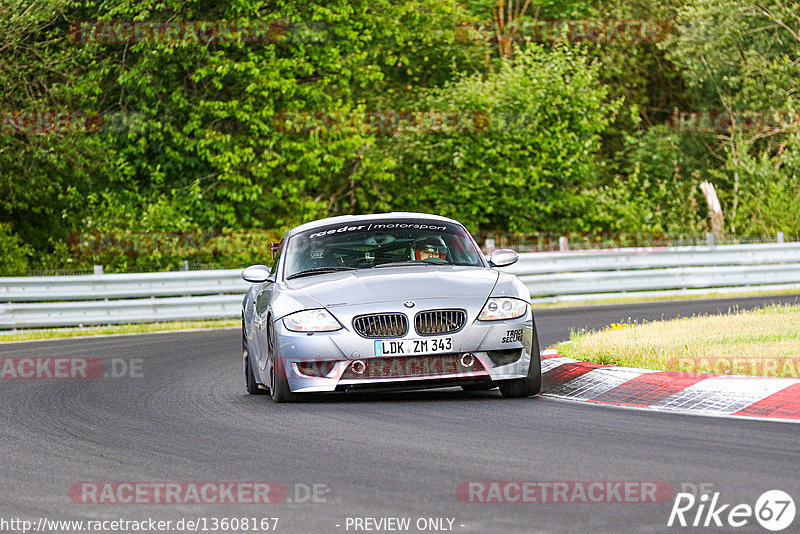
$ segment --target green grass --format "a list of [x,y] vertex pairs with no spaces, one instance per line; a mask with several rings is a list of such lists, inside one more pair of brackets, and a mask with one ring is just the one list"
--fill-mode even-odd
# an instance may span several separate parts
[[638,324],[631,322],[611,324],[602,331],[572,332],[571,342],[559,347],[559,353],[564,356],[581,360],[613,365],[665,370],[703,373],[791,377],[800,378],[800,305],[779,306],[775,305],[750,311],[734,311],[727,315],[708,315]]
[[116,334],[129,334],[180,330],[212,328],[236,326],[241,324],[240,319],[224,319],[220,320],[182,321],[111,325],[103,326],[58,328],[19,330],[9,334],[0,334],[0,343],[7,342],[60,338]]

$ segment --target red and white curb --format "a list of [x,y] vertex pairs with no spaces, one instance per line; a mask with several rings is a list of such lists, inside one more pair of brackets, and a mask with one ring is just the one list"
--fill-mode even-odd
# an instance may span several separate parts
[[800,423],[800,379],[704,374],[700,373],[674,372],[612,366],[586,362],[560,356],[556,347],[542,352],[542,394],[546,396],[596,403],[672,412],[722,416],[752,417]]

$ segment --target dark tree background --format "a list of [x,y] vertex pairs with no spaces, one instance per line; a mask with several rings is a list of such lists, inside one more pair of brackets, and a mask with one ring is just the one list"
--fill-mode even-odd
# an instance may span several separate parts
[[[800,234],[800,136],[798,126],[800,71],[800,3],[771,0],[640,0],[633,2],[533,1],[514,23],[520,27],[506,49],[492,39],[492,1],[440,0],[333,0],[328,2],[171,0],[4,0],[0,14],[0,274],[26,273],[31,269],[77,268],[100,262],[114,269],[174,269],[181,258],[162,255],[76,255],[70,249],[70,235],[89,232],[278,232],[301,222],[329,215],[394,210],[421,210],[456,217],[474,231],[550,232],[647,232],[671,236],[696,235],[710,229],[705,204],[697,186],[706,179],[715,185],[723,206],[725,234],[740,236]],[[270,42],[75,42],[70,25],[80,21],[168,21],[262,21],[275,31]],[[319,128],[299,133],[281,127],[281,113],[292,111],[354,117],[374,112],[439,111],[486,118],[475,131],[441,128]],[[650,20],[672,30],[654,41],[541,40],[530,28],[534,20],[559,20]],[[726,131],[679,132],[669,120],[675,111],[752,112],[775,119],[761,129],[738,123]],[[87,131],[35,131],[15,126],[14,116],[61,110],[103,118]],[[234,264],[263,259],[245,250],[231,256],[198,255],[190,261]]]

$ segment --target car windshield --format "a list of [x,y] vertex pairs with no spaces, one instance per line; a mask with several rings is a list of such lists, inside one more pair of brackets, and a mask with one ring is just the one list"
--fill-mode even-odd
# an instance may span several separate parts
[[353,269],[367,269],[384,266],[401,265],[418,265],[422,267],[433,265],[485,266],[482,255],[469,234],[462,226],[444,221],[404,219],[392,219],[345,223],[315,228],[292,236],[286,246],[284,277],[291,278],[303,275]]

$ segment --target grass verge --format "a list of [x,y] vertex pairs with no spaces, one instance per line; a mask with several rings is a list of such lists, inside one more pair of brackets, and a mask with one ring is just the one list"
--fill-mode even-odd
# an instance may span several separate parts
[[750,375],[800,378],[800,305],[776,305],[749,311],[736,311],[727,315],[708,315],[639,324],[633,323],[614,323],[601,331],[573,332],[570,343],[559,346],[559,353],[567,357],[604,364],[662,370],[729,375]]
[[68,328],[58,328],[19,330],[0,335],[0,343],[44,339],[100,335],[141,333],[210,328],[236,326],[241,324],[240,319],[224,319],[220,320],[182,321],[114,325]]

